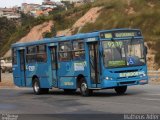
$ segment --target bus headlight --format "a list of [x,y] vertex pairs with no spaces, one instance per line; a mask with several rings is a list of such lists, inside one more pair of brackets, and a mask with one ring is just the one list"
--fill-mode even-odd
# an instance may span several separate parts
[[109,77],[106,77],[106,80],[109,80]]
[[145,77],[146,75],[144,72],[143,76]]
[[104,78],[107,80],[112,80],[112,78],[108,77]]
[[139,77],[145,77],[147,75],[144,73]]

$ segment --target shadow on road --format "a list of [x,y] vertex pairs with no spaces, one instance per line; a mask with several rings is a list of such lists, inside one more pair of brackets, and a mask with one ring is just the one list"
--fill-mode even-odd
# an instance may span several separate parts
[[[137,91],[139,90],[131,91],[131,90],[122,95],[119,95],[114,92],[110,91],[94,91],[92,95],[88,97],[110,97],[125,96],[131,96],[143,94],[146,92],[144,91],[139,91],[141,90]],[[81,96],[80,92],[78,91],[71,93],[65,93],[64,91],[60,91],[59,89],[59,91],[55,91],[51,90],[48,94],[42,94],[37,96],[53,96],[51,95],[56,96]],[[19,94],[23,95],[34,95],[33,91],[24,91]]]

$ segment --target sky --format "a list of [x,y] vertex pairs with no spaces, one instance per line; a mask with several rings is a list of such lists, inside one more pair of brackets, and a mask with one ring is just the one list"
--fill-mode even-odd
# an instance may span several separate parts
[[[40,4],[44,1],[42,0],[0,0],[0,8],[8,7],[12,7],[17,5],[20,6],[21,6],[22,3],[36,3]],[[51,0],[56,2],[57,1],[61,1],[59,0]]]

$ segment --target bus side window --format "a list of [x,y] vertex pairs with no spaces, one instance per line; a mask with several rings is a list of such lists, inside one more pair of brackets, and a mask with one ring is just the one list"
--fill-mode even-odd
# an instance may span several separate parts
[[38,46],[37,47],[37,51],[36,58],[37,62],[46,62],[47,60],[46,46],[47,45],[40,45]]
[[31,46],[27,47],[27,52],[26,59],[27,63],[32,63],[36,62],[36,46]]
[[12,49],[12,62],[13,64],[17,64],[17,58],[16,49]]
[[76,40],[74,41],[73,42],[73,49],[72,53],[73,57],[73,60],[84,60],[85,59],[85,55],[84,44],[83,40]]
[[59,59],[60,61],[64,61],[71,60],[71,42],[69,41],[65,42],[60,42],[59,45]]

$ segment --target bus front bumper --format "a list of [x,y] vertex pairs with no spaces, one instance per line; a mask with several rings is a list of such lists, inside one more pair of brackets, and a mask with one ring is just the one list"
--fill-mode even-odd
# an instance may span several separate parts
[[131,80],[130,79],[126,80],[128,79],[125,79],[121,80],[123,79],[119,80],[105,80],[107,79],[102,80],[101,88],[105,88],[103,89],[108,88],[112,88],[120,86],[128,86],[137,85],[141,85],[148,84],[148,77],[142,77],[144,78],[139,79],[141,78],[135,78]]

